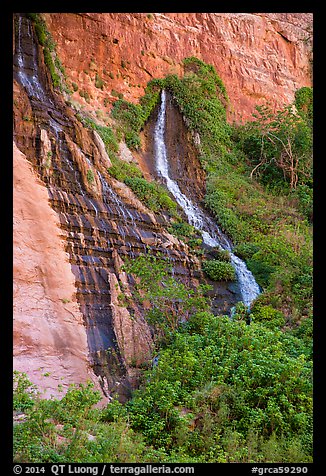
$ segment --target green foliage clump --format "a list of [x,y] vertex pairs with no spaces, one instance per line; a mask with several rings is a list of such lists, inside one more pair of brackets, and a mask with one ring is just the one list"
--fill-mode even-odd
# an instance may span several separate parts
[[252,258],[252,256],[260,250],[259,246],[255,243],[242,243],[238,245],[233,249],[234,253],[242,259],[246,260]]
[[87,169],[87,173],[86,175],[88,183],[90,184],[94,183],[95,180],[93,171],[90,168],[88,171]]
[[79,90],[79,95],[84,98],[87,103],[90,103],[90,97],[89,93],[85,90]]
[[227,153],[227,149],[230,145],[230,137],[231,129],[226,120],[226,115],[225,106],[227,99],[225,89],[222,82],[211,65],[207,65],[201,61],[195,58],[189,58],[184,60],[185,68],[185,75],[181,80],[175,75],[167,76],[164,81],[164,87],[171,92],[181,111],[187,119],[190,129],[200,134],[201,138],[200,152],[205,157],[203,164],[206,170],[219,158]]
[[251,318],[256,322],[262,322],[266,326],[271,328],[278,327],[282,327],[285,323],[285,319],[283,314],[279,310],[275,309],[270,305],[265,305],[259,301],[259,297],[258,299],[251,308]]
[[138,134],[142,124],[142,109],[139,104],[135,104],[129,103],[122,99],[120,99],[113,104],[112,113],[112,117],[118,121],[121,127],[123,133],[125,141],[128,147],[132,149],[138,149],[140,145],[140,139]]
[[111,95],[120,98],[118,99],[123,99],[123,94],[113,89],[111,91]]
[[112,117],[118,121],[127,145],[130,149],[138,149],[140,146],[140,140],[139,133],[142,128],[157,104],[159,103],[160,80],[152,80],[147,86],[145,90],[145,94],[141,99],[140,104],[136,104],[130,103],[122,99],[120,99],[113,104],[112,113]]
[[[264,462],[289,461],[311,461],[312,420],[311,415],[312,396],[311,379],[311,363],[306,360],[304,348],[297,339],[276,329],[268,329],[263,324],[254,322],[249,326],[242,321],[232,321],[226,317],[215,317],[206,313],[193,330],[185,328],[178,331],[170,346],[161,350],[158,365],[150,374],[149,382],[137,391],[128,405],[132,427],[143,434],[146,441],[158,448],[165,447],[171,455],[175,448],[197,462]],[[173,461],[178,461],[178,454]]]
[[208,260],[203,262],[202,267],[203,271],[205,272],[208,277],[214,281],[234,281],[236,278],[235,271],[233,267],[230,263],[224,261],[218,260]]
[[227,250],[222,249],[222,248],[217,247],[210,251],[210,255],[212,255],[213,256],[215,260],[227,262],[230,262],[231,260],[230,252]]
[[301,213],[307,218],[310,223],[312,223],[313,219],[313,188],[307,185],[303,184],[302,185],[298,185],[294,193],[295,197],[297,197],[299,203],[298,204],[298,208]]
[[64,68],[56,52],[56,45],[50,33],[47,29],[45,21],[42,18],[39,13],[28,13],[27,16],[32,22],[34,26],[35,32],[37,36],[39,44],[43,47],[43,51],[44,61],[50,73],[53,85],[56,89],[58,87],[62,90],[68,90],[67,86],[64,80],[66,76]]
[[310,87],[302,87],[295,92],[295,105],[300,114],[304,116],[309,122],[312,126],[313,116],[313,89]]
[[188,245],[194,254],[200,255],[204,253],[202,246],[203,241],[200,232],[191,225],[183,221],[178,221],[171,224],[171,226],[167,228],[167,231],[183,241]]
[[103,80],[98,73],[96,73],[95,78],[95,87],[99,89],[103,90],[105,84]]
[[150,309],[145,313],[147,321],[155,327],[157,339],[167,339],[177,328],[181,322],[190,318],[190,316],[199,312],[208,310],[209,304],[208,299],[203,295],[210,287],[200,286],[196,289],[191,289],[180,281],[171,276],[171,267],[160,256],[142,255],[132,261],[127,260],[122,269],[140,280],[135,286],[136,292],[133,297],[141,304],[146,301],[150,301]]
[[115,158],[113,159],[111,158],[112,166],[108,168],[108,172],[118,181],[125,182],[129,178],[136,178],[134,177],[142,178],[143,176],[141,171],[135,163],[131,163]]
[[26,373],[21,372],[14,370],[13,387],[13,410],[18,411],[25,411],[31,408],[34,404],[34,400],[36,393],[36,386],[32,384],[28,378]]
[[138,177],[127,177],[124,181],[133,191],[140,200],[145,202],[148,207],[155,212],[162,210],[166,210],[173,216],[177,216],[177,204],[170,197],[164,187],[155,182],[148,182],[146,179]]
[[80,119],[85,126],[96,131],[100,136],[104,144],[109,157],[113,160],[117,159],[116,155],[119,148],[117,140],[115,135],[113,131],[110,127],[97,124],[91,119],[87,117],[81,117],[80,115]]

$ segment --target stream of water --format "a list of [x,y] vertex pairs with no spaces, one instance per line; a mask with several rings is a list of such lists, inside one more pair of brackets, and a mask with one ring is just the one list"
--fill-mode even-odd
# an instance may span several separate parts
[[252,302],[260,293],[260,289],[254,278],[253,274],[249,271],[245,263],[232,252],[232,245],[230,241],[221,231],[211,218],[185,195],[181,191],[176,181],[171,178],[169,172],[169,168],[168,155],[165,140],[166,106],[166,93],[163,89],[161,97],[161,103],[154,134],[155,156],[157,173],[165,180],[167,187],[186,214],[189,223],[201,232],[204,243],[211,247],[217,247],[229,251],[232,265],[235,270],[243,303],[249,308]]

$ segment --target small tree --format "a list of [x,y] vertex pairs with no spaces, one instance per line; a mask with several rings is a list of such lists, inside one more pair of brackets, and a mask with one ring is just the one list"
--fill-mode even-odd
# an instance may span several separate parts
[[261,175],[265,178],[271,176],[274,180],[277,176],[277,170],[283,174],[283,179],[290,185],[290,189],[294,191],[299,183],[309,183],[312,178],[312,136],[311,123],[308,119],[308,114],[299,113],[295,105],[290,105],[274,113],[269,106],[256,106],[257,113],[253,115],[256,120],[244,125],[240,133],[242,145],[250,160],[254,166],[251,171],[250,176]]

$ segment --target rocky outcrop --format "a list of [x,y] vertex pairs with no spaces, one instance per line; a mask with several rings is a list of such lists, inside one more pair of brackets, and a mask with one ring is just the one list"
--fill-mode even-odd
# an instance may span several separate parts
[[49,205],[47,190],[33,170],[31,165],[14,144],[14,191],[13,200],[14,220],[13,235],[14,257],[13,267],[14,281],[14,368],[28,374],[32,381],[45,391],[45,397],[59,396],[58,385],[66,389],[69,384],[82,383],[91,380],[98,386],[96,377],[92,371],[88,355],[87,337],[82,314],[76,296],[75,278],[71,270],[69,256],[65,250],[61,235],[58,217]]
[[[131,295],[133,283],[120,268],[126,258],[134,258],[150,248],[151,254],[162,254],[173,264],[175,274],[190,285],[202,277],[198,258],[191,254],[187,246],[168,233],[170,218],[167,213],[155,214],[139,201],[128,187],[109,176],[110,160],[100,137],[95,131],[85,128],[74,112],[52,88],[50,77],[29,20],[23,15],[17,19],[14,64],[14,125],[15,157],[14,250],[15,254],[14,297],[15,368],[27,372],[35,384],[55,395],[56,383],[80,382],[92,378],[107,397],[117,393],[121,400],[128,398],[132,387],[137,385],[140,367],[150,365],[152,348],[151,331],[135,303],[124,304],[120,297]],[[150,78],[172,73],[182,73],[181,60],[194,54],[214,64],[228,87],[232,105],[249,115],[258,97],[289,101],[297,87],[309,83],[308,60],[309,47],[300,36],[308,27],[311,16],[293,17],[234,14],[93,14],[44,14],[69,78],[79,86],[73,99],[84,102],[78,91],[87,91],[92,98],[90,104],[84,103],[85,108],[103,110],[105,99],[112,101],[120,91],[129,100],[136,101]],[[199,166],[198,157],[182,118],[171,100],[167,112],[171,125],[167,139],[174,177],[179,180],[187,175],[191,181],[183,185],[191,189],[197,202],[204,195],[204,176]],[[119,154],[124,161],[138,160],[148,178],[156,174],[150,157],[153,150],[150,131],[155,121],[155,114],[142,133],[145,147],[143,153],[131,154],[125,145],[120,145]],[[219,286],[220,301],[214,305],[224,311],[236,301],[236,289]],[[284,84],[277,89],[278,98],[274,97],[276,67],[277,63]],[[194,168],[197,174],[189,173]]]
[[[117,393],[121,400],[129,397],[131,388],[137,384],[139,367],[150,364],[152,347],[151,331],[136,304],[123,305],[118,295],[132,293],[132,284],[120,269],[125,258],[133,258],[146,252],[149,245],[152,254],[162,254],[174,263],[174,273],[189,283],[200,276],[198,259],[187,254],[187,246],[166,232],[170,223],[168,214],[156,215],[137,199],[127,186],[110,177],[107,169],[110,163],[100,138],[94,131],[83,127],[70,108],[51,90],[29,21],[22,17],[19,41],[20,51],[15,55],[14,108],[14,137],[16,145],[32,165],[35,173],[26,174],[26,195],[35,188],[36,180],[43,185],[41,194],[35,201],[25,200],[27,223],[33,232],[26,231],[30,241],[23,239],[26,224],[20,217],[20,208],[14,210],[16,233],[15,249],[24,248],[16,262],[15,283],[17,291],[15,297],[15,332],[18,356],[16,361],[18,370],[30,368],[35,382],[34,368],[55,368],[55,375],[66,376],[61,366],[75,366],[70,357],[65,365],[56,355],[65,349],[69,356],[73,346],[82,355],[71,373],[71,380],[78,381],[78,369],[88,361],[106,397]],[[51,262],[36,211],[39,201],[40,210],[49,210],[60,228],[56,228],[56,245],[48,250],[50,255],[55,255],[53,263],[62,260],[68,274],[66,295],[55,295],[72,314],[78,309],[76,332],[75,336],[66,315],[53,310],[52,302],[59,270]],[[40,278],[37,272],[25,278],[25,289],[22,288],[21,279],[25,272],[25,255],[30,262],[26,269],[38,269],[38,262],[49,259],[49,266],[42,264]],[[44,233],[50,242],[54,233],[52,228],[47,230],[51,223],[45,213],[39,218],[44,223]],[[31,313],[48,324],[36,328],[33,338],[29,337],[38,321],[31,318]],[[37,296],[22,307],[20,302],[28,293]],[[52,345],[53,359],[51,365],[42,356],[41,347],[50,359]],[[131,159],[130,152],[121,147],[122,157]],[[48,382],[37,381],[42,387],[48,387]],[[38,283],[41,278],[44,283],[38,291]],[[26,366],[23,365],[23,357],[26,350]],[[29,120],[22,118],[27,111]],[[19,164],[15,162],[15,169],[19,169]],[[29,248],[37,253],[29,253]]]
[[[215,66],[227,89],[231,103],[228,112],[230,120],[250,117],[256,105],[268,101],[276,107],[293,100],[295,90],[303,86],[311,86],[312,34],[312,13],[170,13],[48,13],[43,16],[57,44],[57,49],[68,76],[79,88],[73,95],[73,99],[82,103],[84,109],[108,111],[111,102],[117,99],[119,92],[127,101],[137,101],[149,80],[169,74],[182,74],[182,60],[186,57],[195,56]],[[79,95],[87,90],[91,100],[89,104]]]

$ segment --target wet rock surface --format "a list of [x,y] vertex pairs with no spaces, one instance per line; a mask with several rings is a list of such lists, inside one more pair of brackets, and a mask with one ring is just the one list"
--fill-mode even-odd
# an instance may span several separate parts
[[[149,245],[151,253],[159,253],[174,262],[174,273],[189,283],[198,275],[198,261],[188,256],[186,247],[166,232],[169,222],[165,215],[155,215],[137,200],[130,190],[110,177],[107,171],[108,159],[100,142],[93,132],[84,128],[75,117],[72,111],[52,90],[36,45],[34,33],[28,20],[22,16],[19,42],[16,37],[14,100],[14,138],[17,146],[33,166],[34,172],[47,191],[48,202],[55,213],[60,227],[59,240],[65,251],[65,258],[72,274],[75,300],[86,331],[83,352],[98,380],[105,395],[118,394],[121,400],[128,398],[132,387],[137,385],[138,377],[137,368],[151,359],[152,340],[150,330],[139,309],[127,309],[119,305],[118,296],[122,289],[126,290],[125,276],[119,271],[125,257],[132,258],[146,252]],[[71,334],[67,331],[49,345],[49,353],[52,344],[54,355],[64,356],[63,348],[72,344]],[[18,343],[24,341],[24,329],[18,326],[15,330],[18,353],[24,356],[24,346]],[[39,348],[31,342],[28,353],[36,366],[39,361]],[[44,270],[44,279],[52,279],[53,268]],[[23,263],[17,261],[17,280]],[[17,362],[18,369],[23,369],[19,358]],[[55,314],[50,326],[56,326]],[[27,110],[28,122],[22,119]],[[28,249],[34,243],[27,243],[23,245]],[[60,372],[60,357],[56,371]],[[40,314],[46,311],[40,307]],[[38,226],[32,222],[31,227]]]

